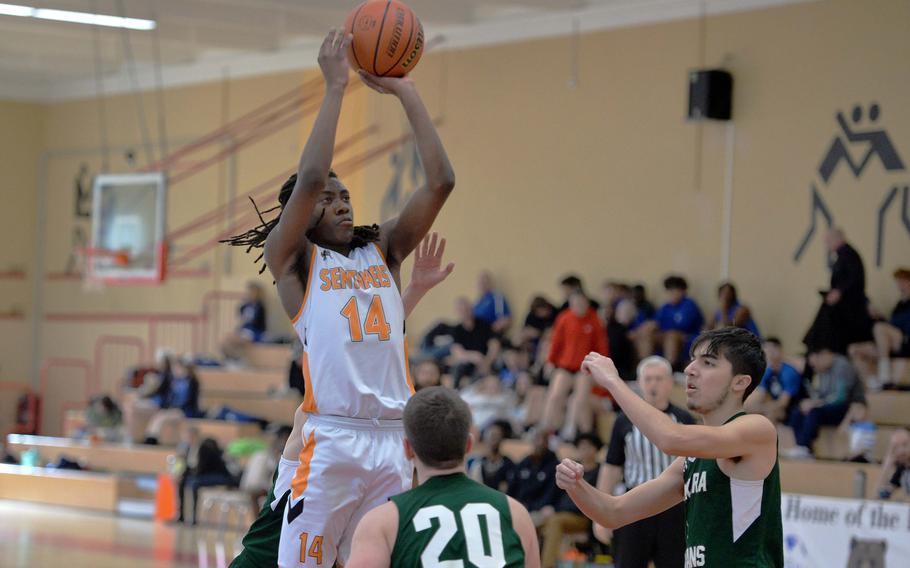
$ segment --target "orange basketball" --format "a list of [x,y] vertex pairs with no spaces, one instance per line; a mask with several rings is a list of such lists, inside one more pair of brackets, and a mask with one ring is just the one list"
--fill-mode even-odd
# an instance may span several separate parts
[[397,0],[367,0],[352,11],[347,18],[344,29],[354,37],[348,52],[348,58],[354,69],[362,69],[370,74],[378,76],[401,77],[412,71],[420,59],[424,44],[423,28],[418,18],[408,6]]

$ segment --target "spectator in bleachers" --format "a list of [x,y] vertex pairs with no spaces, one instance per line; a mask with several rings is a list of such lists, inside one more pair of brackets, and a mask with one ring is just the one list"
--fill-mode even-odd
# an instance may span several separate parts
[[431,359],[427,359],[417,363],[414,367],[413,378],[415,391],[432,386],[441,386],[444,381],[441,367],[437,362]]
[[[559,492],[553,507],[553,513],[548,516],[541,529],[542,537],[541,543],[542,549],[541,562],[542,568],[551,568],[556,565],[559,555],[562,541],[565,534],[590,532],[592,522],[578,508],[566,492]],[[584,480],[595,486],[599,475],[600,466],[598,462],[597,455],[603,443],[595,434],[588,433],[579,435],[574,442],[576,452],[574,459],[584,466]]]
[[830,289],[824,293],[824,300],[812,325],[804,338],[804,343],[809,346],[822,342],[827,343],[834,352],[847,355],[850,345],[872,341],[872,322],[865,290],[865,275],[863,262],[858,252],[846,242],[843,232],[839,228],[833,227],[826,232],[825,240],[831,266]]
[[906,360],[910,358],[910,268],[899,268],[893,274],[899,293],[899,300],[894,308],[888,321],[876,321],[873,326],[874,343],[868,342],[851,346],[851,356],[859,367],[864,369],[875,368],[867,376],[874,376],[873,386],[887,386],[903,377],[905,370]]
[[139,394],[145,404],[160,408],[164,405],[170,392],[171,383],[173,379],[173,372],[174,352],[167,348],[160,348],[156,351],[154,367],[148,368],[135,369],[132,374]]
[[474,426],[481,431],[495,421],[511,419],[517,407],[517,395],[513,390],[505,388],[498,376],[490,374],[460,390],[460,396],[468,405],[472,413]]
[[292,343],[291,357],[288,366],[288,389],[296,390],[300,396],[304,396],[305,392],[305,381],[303,375],[303,371],[300,363],[303,355],[303,345],[296,333]]
[[905,429],[901,429],[894,432],[891,437],[888,450],[882,465],[881,473],[878,483],[878,494],[881,499],[889,499],[893,496],[895,491],[902,491],[904,500],[910,499],[910,433]]
[[701,310],[695,301],[687,296],[688,283],[682,276],[672,275],[663,280],[667,301],[657,311],[653,320],[642,323],[635,331],[635,336],[639,358],[644,358],[654,354],[661,345],[663,349],[663,356],[671,362],[675,369],[680,369],[690,344],[701,330],[704,324],[704,318]]
[[507,491],[516,471],[516,465],[511,459],[501,453],[502,441],[511,436],[512,428],[508,421],[498,420],[488,425],[482,432],[481,440],[484,448],[483,452],[480,456],[469,460],[467,467],[468,475],[476,481],[503,492]]
[[828,346],[811,346],[808,357],[808,362],[812,375],[806,389],[808,396],[795,405],[790,414],[789,424],[793,430],[797,445],[783,453],[788,457],[796,459],[812,458],[812,444],[816,437],[820,426],[827,425],[838,426],[845,418],[850,407],[851,399],[861,383],[855,370],[845,356],[835,352]]
[[250,496],[253,511],[258,511],[261,505],[260,500],[267,495],[272,485],[273,474],[277,467],[287,440],[291,432],[291,427],[282,426],[270,431],[269,445],[265,448],[254,453],[250,456],[243,470],[238,488]]
[[552,431],[560,428],[564,420],[563,411],[566,405],[566,399],[573,390],[577,395],[573,397],[572,407],[569,412],[574,416],[579,432],[590,432],[593,427],[593,419],[588,404],[592,385],[590,376],[579,372],[585,356],[592,351],[605,355],[609,354],[605,330],[589,300],[581,290],[577,290],[569,297],[570,309],[561,312],[556,319],[548,357],[548,365],[552,368],[543,419],[543,425],[546,430]]
[[723,327],[741,327],[760,337],[757,325],[754,321],[750,309],[745,305],[740,303],[736,287],[730,282],[723,282],[718,289],[718,304],[711,322],[706,326],[709,330]]
[[239,319],[236,330],[224,340],[222,347],[225,357],[230,360],[238,360],[242,358],[245,347],[252,343],[257,343],[265,340],[267,320],[267,316],[264,302],[264,293],[261,284],[255,281],[251,281],[246,284],[244,299],[238,309]]
[[[228,469],[220,446],[214,439],[206,438],[199,445],[195,468],[188,468],[185,483],[186,488],[190,490],[192,498],[191,505],[191,521],[193,525],[197,525],[197,510],[199,490],[204,487],[213,487],[217,486],[236,487],[238,482]],[[180,510],[182,515],[183,506],[181,505]],[[183,522],[182,516],[178,521]]]
[[17,458],[9,452],[5,445],[6,440],[2,437],[0,437],[0,463],[10,465],[18,465],[19,462]]
[[450,355],[453,342],[453,326],[445,322],[438,322],[424,335],[421,341],[420,348],[422,355],[433,359],[440,362],[445,361]]
[[560,289],[564,298],[564,303],[557,309],[557,314],[568,309],[569,309],[569,300],[574,292],[579,291],[587,297],[592,308],[596,311],[600,311],[600,303],[595,300],[585,292],[584,286],[582,281],[577,275],[571,274],[560,280]]
[[630,326],[633,329],[637,327],[643,322],[654,318],[656,311],[652,303],[647,298],[646,290],[643,284],[635,284],[631,290],[631,299],[633,300],[637,313]]
[[486,322],[494,332],[500,335],[506,333],[511,324],[512,319],[510,307],[504,295],[495,288],[492,275],[489,271],[483,271],[478,277],[478,285],[480,296],[473,309],[475,318]]
[[123,439],[123,416],[120,409],[110,396],[105,395],[92,398],[85,412],[85,426],[80,437],[86,437],[95,438],[110,442],[117,442]]
[[637,359],[635,346],[630,336],[631,326],[637,312],[634,303],[631,299],[623,299],[616,306],[612,314],[606,321],[606,331],[610,355],[621,377],[630,381],[634,376]]
[[768,337],[763,343],[764,352],[766,357],[767,365],[764,375],[759,385],[747,399],[744,406],[748,412],[762,414],[775,423],[786,423],[793,406],[798,399],[802,388],[802,378],[797,370],[784,361],[782,345],[779,339],[775,337]]
[[525,348],[511,348],[503,350],[499,366],[498,375],[505,388],[514,388],[523,375],[528,375],[530,366],[530,355]]
[[544,296],[535,296],[532,301],[522,329],[520,333],[520,341],[522,345],[527,347],[532,354],[536,353],[536,349],[541,337],[546,330],[552,327],[556,317],[556,309]]
[[472,305],[467,298],[462,297],[456,300],[456,310],[459,323],[451,328],[452,342],[450,353],[447,361],[456,386],[460,388],[462,381],[469,382],[476,378],[490,373],[494,363],[498,358],[501,345],[494,332],[486,322],[475,318]]
[[517,464],[515,474],[508,488],[507,493],[527,508],[536,527],[541,527],[545,521],[554,511],[553,505],[557,495],[557,488],[555,482],[555,472],[558,461],[556,455],[548,447],[549,436],[547,432],[541,429],[532,435],[533,445],[531,453]]
[[[594,525],[594,535],[603,543],[610,543],[616,568],[641,568],[653,561],[656,568],[678,568],[685,548],[685,505],[681,503],[664,512],[612,531],[600,525]],[[614,423],[605,463],[596,485],[598,489],[609,494],[618,494],[632,489],[659,476],[675,458],[662,452],[621,412]],[[694,424],[694,418],[686,411],[671,404],[669,399],[673,386],[672,368],[668,360],[658,356],[643,359],[637,370],[638,389],[643,399],[656,408],[662,410],[677,423]]]
[[202,415],[199,406],[199,382],[195,372],[195,367],[189,357],[184,357],[174,363],[174,376],[169,394],[164,406],[153,416],[147,428],[145,443],[150,444],[166,443],[176,438],[175,427],[185,418],[195,418]]

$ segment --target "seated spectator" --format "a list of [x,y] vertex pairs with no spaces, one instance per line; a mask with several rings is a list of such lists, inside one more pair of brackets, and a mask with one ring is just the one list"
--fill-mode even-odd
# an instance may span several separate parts
[[[206,438],[199,444],[195,468],[188,468],[185,485],[191,492],[192,497],[191,506],[191,521],[193,525],[197,525],[197,510],[199,489],[206,487],[222,486],[237,487],[237,481],[228,469],[221,448],[216,441],[210,438]],[[180,516],[177,522],[183,522],[183,491],[180,491]]]
[[748,412],[762,414],[775,423],[786,423],[788,417],[801,392],[802,386],[802,380],[798,371],[783,360],[783,352],[780,340],[775,337],[768,337],[763,343],[763,349],[766,357],[767,365],[764,375],[759,385],[747,399],[744,406]]
[[305,396],[305,381],[301,364],[303,353],[303,345],[296,333],[292,343],[292,348],[290,360],[288,364],[288,390],[296,390],[301,396]]
[[266,327],[267,323],[265,306],[263,301],[264,293],[261,284],[255,281],[250,281],[245,288],[245,295],[241,304],[238,309],[239,321],[236,330],[225,339],[222,346],[222,350],[226,358],[230,360],[241,360],[244,349],[248,344],[261,342],[265,339]]
[[544,296],[535,296],[532,301],[522,329],[520,333],[520,342],[522,346],[527,346],[530,352],[534,353],[541,337],[546,330],[552,327],[556,316],[556,309]]
[[165,432],[169,428],[174,430],[183,418],[195,418],[202,415],[199,406],[199,382],[195,372],[195,367],[189,357],[184,357],[177,361],[174,366],[175,377],[172,381],[170,392],[164,407],[153,416],[146,431],[146,444],[168,444],[168,440],[173,440],[177,437],[175,432]]
[[[892,312],[889,321],[875,321],[873,328],[874,341],[851,345],[850,353],[858,368],[866,370],[865,376],[874,377],[869,386],[886,387],[902,378],[905,371],[906,360],[910,358],[910,268],[900,268],[894,272],[893,276],[899,291],[899,300]],[[876,369],[870,373],[869,367]]]
[[[610,543],[616,568],[635,568],[647,566],[653,561],[657,568],[679,567],[685,547],[685,508],[682,502],[663,512],[612,531],[600,525],[594,525],[594,535],[603,543]],[[621,412],[614,423],[605,463],[596,485],[598,489],[609,494],[620,494],[658,477],[675,458],[662,452]],[[638,389],[643,399],[654,407],[663,411],[675,421],[684,424],[694,424],[694,418],[686,411],[671,404],[669,399],[673,386],[672,368],[668,360],[658,356],[643,359],[637,370]]]
[[532,452],[517,465],[515,474],[508,488],[507,494],[515,499],[525,506],[536,526],[540,527],[546,519],[554,510],[553,506],[557,495],[557,488],[555,482],[555,472],[558,461],[556,455],[548,447],[549,436],[545,430],[538,430],[532,435],[533,445]]
[[506,333],[511,324],[511,311],[505,296],[495,288],[491,272],[483,271],[478,278],[478,285],[480,296],[473,309],[475,318],[488,324],[495,333],[501,335]]
[[122,407],[126,436],[129,441],[142,441],[149,420],[160,409],[165,407],[170,392],[173,375],[174,354],[171,349],[163,347],[156,350],[154,366],[133,368],[127,374],[129,379],[128,384],[134,390],[127,390],[122,400]]
[[711,322],[707,325],[708,329],[714,329],[724,327],[741,327],[760,337],[758,328],[752,317],[750,309],[739,301],[736,287],[730,282],[723,282],[718,289],[718,305]]
[[499,378],[494,375],[488,375],[469,386],[462,389],[460,393],[461,398],[468,404],[473,416],[473,423],[478,430],[483,430],[495,421],[510,420],[517,406],[517,397],[514,391],[504,388]]
[[631,290],[628,285],[621,282],[613,281],[605,281],[602,286],[601,291],[601,296],[602,304],[600,308],[601,317],[605,322],[612,316],[618,304],[622,301],[630,298],[631,294]]
[[593,416],[588,401],[592,389],[591,376],[580,372],[582,362],[587,354],[593,351],[605,355],[609,354],[605,330],[589,300],[579,289],[570,295],[570,309],[560,313],[556,320],[547,361],[552,369],[543,419],[543,426],[548,432],[561,428],[564,420],[563,413],[567,398],[574,388],[576,394],[569,412],[574,418],[574,423],[566,426],[573,427],[577,426],[579,432],[590,432],[593,428]]
[[646,321],[654,319],[656,311],[652,303],[647,298],[646,290],[644,284],[635,284],[631,290],[631,298],[637,311],[634,319],[630,324],[630,329],[635,329]]
[[820,425],[840,425],[850,408],[850,396],[860,381],[854,369],[845,356],[833,352],[829,346],[814,346],[809,350],[808,363],[813,374],[807,387],[808,396],[795,405],[790,414],[789,424],[793,430],[797,445],[782,453],[788,457],[796,459],[812,458],[812,443],[816,439]]
[[910,432],[904,428],[894,432],[891,437],[888,450],[882,465],[881,473],[878,483],[878,496],[882,499],[889,499],[893,496],[895,491],[902,491],[904,500],[910,499]]
[[421,340],[420,349],[423,356],[429,357],[439,362],[443,361],[449,357],[453,342],[453,326],[444,322],[439,322],[428,331]]
[[584,287],[580,278],[577,275],[571,274],[560,280],[560,289],[564,298],[564,303],[557,309],[557,314],[569,309],[570,297],[576,292],[580,292],[588,298],[590,304],[596,312],[600,310],[600,304],[585,293]]
[[415,392],[431,386],[442,386],[444,379],[441,367],[437,362],[431,359],[427,359],[417,363],[414,367],[413,375]]
[[[591,526],[591,522],[578,508],[566,492],[559,492],[558,496],[553,507],[553,511],[545,520],[542,530],[542,545],[541,565],[545,568],[555,567],[558,559],[564,534],[579,533],[589,533]],[[600,465],[596,456],[603,444],[595,434],[579,434],[575,441],[576,454],[573,458],[584,466],[584,480],[595,487],[599,475]]]
[[273,475],[277,467],[287,440],[291,432],[291,427],[281,426],[270,432],[268,447],[254,453],[249,458],[243,470],[238,488],[249,495],[253,511],[260,510],[260,500],[267,495],[272,485]]
[[463,381],[468,382],[477,377],[484,376],[491,372],[493,364],[498,358],[500,350],[500,343],[489,325],[483,321],[475,318],[470,300],[463,297],[456,300],[456,311],[460,322],[451,329],[452,343],[447,362],[454,380],[457,387],[461,387]]
[[676,370],[681,369],[684,358],[687,354],[691,343],[700,331],[704,323],[702,312],[696,302],[687,296],[688,285],[684,277],[673,275],[665,278],[664,285],[668,301],[655,313],[655,320],[642,323],[635,331],[634,335],[640,359],[654,354],[659,346],[663,346],[663,356],[671,362]]
[[123,437],[123,417],[120,409],[110,396],[105,395],[93,398],[85,412],[85,425],[80,437],[95,438],[110,442],[120,442]]
[[510,458],[501,454],[501,445],[503,440],[511,437],[512,428],[508,421],[497,420],[491,423],[482,431],[481,440],[484,447],[483,453],[478,457],[469,460],[467,467],[468,475],[476,481],[503,492],[507,491],[510,484],[514,478],[516,466]]
[[637,311],[632,300],[623,298],[616,306],[612,314],[606,321],[606,331],[610,355],[621,377],[630,381],[634,376],[637,359],[635,347],[630,336],[632,322],[635,318]]
[[514,388],[521,377],[529,373],[530,365],[530,355],[527,350],[522,348],[516,349],[505,349],[502,354],[498,375],[505,388]]

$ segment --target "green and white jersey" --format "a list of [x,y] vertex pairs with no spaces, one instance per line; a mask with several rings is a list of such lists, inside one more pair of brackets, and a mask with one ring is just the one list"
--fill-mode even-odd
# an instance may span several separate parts
[[[722,472],[715,459],[686,458],[684,466],[684,490],[686,513],[686,535],[685,568],[707,567],[712,568],[774,568],[783,567],[783,548],[779,464],[777,460],[769,475],[763,480],[749,481],[730,478]],[[728,423],[745,413],[740,413],[728,419]]]
[[416,488],[391,498],[398,508],[399,520],[397,536],[390,564],[397,568],[519,568],[524,566],[524,552],[519,536],[513,528],[511,514],[507,498],[504,494],[475,482],[462,473],[432,477]]

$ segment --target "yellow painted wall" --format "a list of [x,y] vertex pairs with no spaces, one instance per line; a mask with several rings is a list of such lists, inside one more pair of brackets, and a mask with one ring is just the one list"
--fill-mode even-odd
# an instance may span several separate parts
[[[452,279],[425,299],[408,326],[415,335],[438,317],[449,317],[456,294],[474,295],[476,274],[492,268],[520,317],[533,293],[555,295],[558,278],[570,271],[581,273],[593,293],[604,279],[644,280],[658,301],[660,280],[672,270],[685,274],[704,309],[710,311],[720,272],[726,125],[686,123],[687,71],[699,66],[698,22],[690,20],[594,33],[579,38],[577,85],[570,86],[573,42],[568,38],[427,54],[414,76],[433,115],[442,119],[440,131],[456,170],[458,185],[436,226],[449,240],[448,256],[458,264]],[[731,275],[765,332],[782,336],[789,351],[794,351],[817,306],[817,290],[828,282],[820,238],[816,236],[800,265],[791,260],[809,220],[809,183],[817,180],[816,169],[838,131],[834,114],[877,101],[882,111],[877,125],[886,129],[902,159],[910,161],[910,77],[908,73],[910,4],[902,0],[829,0],[709,18],[704,66],[725,65],[735,76],[734,190]],[[18,151],[2,182],[5,204],[3,221],[28,236],[36,211],[33,190],[9,197],[16,184],[36,189],[37,156],[46,151],[47,207],[45,264],[51,273],[63,270],[72,246],[72,179],[83,161],[96,173],[102,165],[96,100],[33,106],[0,105],[4,127],[15,114],[14,129],[0,132],[0,159]],[[87,291],[77,279],[50,280],[42,286],[45,313],[102,312],[200,313],[202,296],[211,289],[237,290],[256,273],[249,255],[221,250],[204,255],[189,267],[212,269],[212,275],[201,279],[173,278],[164,285]],[[883,267],[874,266],[875,212],[892,185],[910,180],[908,172],[886,173],[875,158],[858,181],[842,166],[821,193],[866,260],[869,293],[878,309],[889,310],[897,298],[889,274],[898,263],[910,264],[910,240],[893,208],[888,219]],[[205,133],[315,75],[310,72],[283,74],[172,89],[164,93],[170,148]],[[236,155],[237,190],[243,191],[296,163],[312,117]],[[394,99],[359,90],[347,96],[339,139],[374,124],[379,130],[338,160],[343,160],[402,134],[405,119]],[[91,357],[96,338],[103,334],[135,334],[149,344],[143,324],[43,324],[41,357]],[[213,168],[169,190],[169,226],[178,227],[224,201],[224,169]],[[112,171],[126,171],[122,149],[130,146],[145,161],[134,96],[106,98]],[[377,222],[391,173],[388,156],[382,156],[361,172],[343,176],[353,193],[358,222]],[[32,237],[0,246],[0,265],[23,263],[30,272]],[[0,373],[28,370],[27,342],[3,349]],[[7,295],[30,312],[29,284],[1,283]],[[156,99],[149,93],[144,100],[154,151],[158,153]],[[66,370],[55,385],[75,398],[81,388]],[[176,253],[216,235],[214,227],[177,244]],[[287,325],[273,300],[273,327]],[[180,343],[186,332],[177,325],[167,333]],[[106,370],[99,385],[108,389],[113,378]]]

